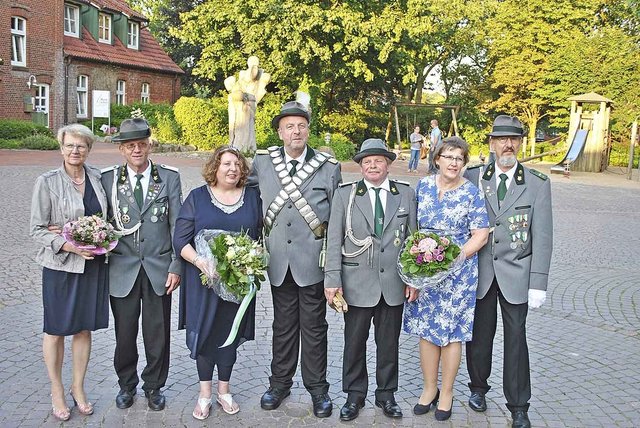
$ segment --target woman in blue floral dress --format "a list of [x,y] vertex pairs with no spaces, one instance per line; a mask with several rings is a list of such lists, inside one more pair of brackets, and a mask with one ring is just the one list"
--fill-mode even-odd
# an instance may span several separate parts
[[[461,270],[437,287],[422,289],[416,301],[405,304],[403,327],[405,332],[420,336],[420,357],[423,376],[423,390],[418,403],[414,408],[414,414],[424,414],[437,405],[435,413],[436,420],[447,420],[450,416],[453,403],[453,385],[460,364],[462,343],[471,340],[478,278],[477,251],[488,241],[488,220],[483,195],[474,184],[462,177],[463,169],[469,158],[467,142],[458,137],[446,138],[433,156],[439,173],[421,179],[417,185],[418,229],[431,229],[451,237],[464,253],[461,257],[466,258]],[[442,361],[442,390],[437,389],[438,369]]]

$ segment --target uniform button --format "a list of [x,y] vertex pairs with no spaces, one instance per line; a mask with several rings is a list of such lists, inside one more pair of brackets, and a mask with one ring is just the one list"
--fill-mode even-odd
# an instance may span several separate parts
[[144,223],[144,219],[142,219],[141,218],[140,223]]
[[497,244],[498,242],[499,244],[499,240],[497,238],[494,242]]
[[498,221],[497,223],[496,221],[496,226],[500,226],[501,223]]
[[290,205],[289,203],[288,208],[291,209],[292,207],[291,203]]
[[288,240],[287,243],[290,244],[291,242],[291,240]]
[[141,260],[144,260],[144,256],[143,257],[142,255]]
[[381,268],[380,271],[382,273],[384,273],[384,268]]
[[139,242],[144,242],[145,239],[143,238],[139,240],[141,241]]
[[384,252],[384,248],[382,248],[381,251],[382,254]]
[[286,224],[288,225],[286,226],[289,226],[290,228],[291,224],[290,222]]
[[497,255],[496,257],[495,255],[493,259],[495,260],[493,261],[495,261],[499,260],[498,259]]

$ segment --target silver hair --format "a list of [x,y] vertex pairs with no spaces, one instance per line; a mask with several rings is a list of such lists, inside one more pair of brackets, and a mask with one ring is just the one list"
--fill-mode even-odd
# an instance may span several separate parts
[[59,129],[57,133],[57,139],[61,148],[63,144],[64,138],[67,134],[83,138],[87,145],[90,151],[92,146],[96,139],[95,135],[92,132],[89,128],[81,124],[76,123],[67,125]]

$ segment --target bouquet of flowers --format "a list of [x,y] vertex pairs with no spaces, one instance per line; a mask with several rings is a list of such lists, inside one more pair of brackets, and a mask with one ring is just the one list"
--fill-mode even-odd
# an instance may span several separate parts
[[250,293],[252,285],[258,290],[262,281],[264,281],[268,259],[267,253],[261,244],[255,241],[245,232],[233,232],[218,230],[210,230],[206,229],[200,231],[195,238],[196,250],[199,255],[209,262],[210,274],[200,274],[203,285],[213,289],[220,298],[239,304]]
[[77,220],[66,223],[63,227],[62,234],[66,241],[79,249],[91,251],[95,255],[102,255],[112,250],[117,245],[119,236],[118,232],[114,228],[114,227],[98,215],[80,216]]
[[413,233],[405,241],[404,249],[399,253],[397,267],[400,276],[405,283],[415,288],[420,289],[435,287],[443,283],[449,276],[458,272],[464,263],[464,258],[458,257],[461,253],[460,247],[453,243],[451,237],[445,235],[441,236],[432,231],[422,230]]

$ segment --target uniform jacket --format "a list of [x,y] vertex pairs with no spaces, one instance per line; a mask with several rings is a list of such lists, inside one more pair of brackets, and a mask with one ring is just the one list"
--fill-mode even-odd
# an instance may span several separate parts
[[484,298],[495,276],[502,294],[512,304],[527,303],[529,289],[547,290],[553,240],[553,230],[550,181],[543,173],[524,167],[519,163],[506,195],[498,208],[497,191],[495,179],[496,170],[495,163],[490,163],[484,171],[481,167],[469,168],[464,175],[484,192],[490,226],[493,230],[486,245],[479,251],[479,278],[477,298]]
[[[133,189],[128,177],[126,165],[114,166],[103,170],[102,181],[109,203],[109,218],[113,218],[115,208],[127,216],[129,221],[123,225],[129,229],[139,222],[143,223],[138,231],[120,238],[119,243],[110,254],[109,267],[110,295],[116,297],[126,297],[133,287],[142,264],[155,292],[160,296],[166,293],[165,285],[168,273],[183,274],[183,261],[174,254],[172,243],[174,225],[182,204],[181,181],[177,169],[152,163],[152,168],[148,191],[141,211],[133,197]],[[114,174],[116,179],[116,207],[112,199],[112,192],[114,184]]]
[[[278,214],[273,226],[265,240],[270,256],[268,271],[270,283],[276,287],[283,283],[288,268],[290,268],[295,282],[300,286],[309,286],[323,281],[324,275],[323,271],[319,266],[319,260],[323,239],[315,236],[301,214],[289,200]],[[331,202],[335,190],[342,179],[340,165],[334,158],[325,162],[309,177],[298,188],[321,222],[329,222]],[[263,216],[271,203],[281,190],[281,184],[270,157],[266,151],[258,151],[253,161],[252,170],[248,181],[249,185],[259,185],[262,200]],[[305,163],[315,156],[315,151],[308,146]],[[284,151],[281,147],[281,155],[284,156]]]
[[[63,166],[55,170],[50,171],[37,178],[33,191],[30,222],[30,236],[42,245],[36,256],[36,262],[43,266],[51,269],[75,273],[84,273],[85,260],[80,255],[60,250],[66,241],[62,235],[48,231],[48,225],[56,225],[62,228],[65,223],[75,220],[84,215],[83,197],[74,187]],[[107,206],[107,198],[100,181],[100,171],[95,167],[85,164],[86,179],[90,182],[101,205],[103,214],[106,220]]]
[[416,229],[416,217],[417,213],[415,192],[408,184],[390,180],[390,191],[387,195],[384,219],[382,239],[375,236],[373,210],[366,185],[363,180],[355,183],[356,191],[351,218],[353,233],[358,240],[372,235],[371,259],[368,250],[355,257],[345,257],[342,253],[343,244],[347,253],[352,253],[359,249],[350,239],[345,237],[347,209],[353,184],[345,184],[338,189],[333,199],[327,246],[327,261],[325,269],[325,288],[343,288],[344,298],[348,304],[360,307],[372,307],[378,304],[382,295],[388,305],[394,306],[403,304],[405,300],[405,286],[397,272],[397,257],[403,246],[405,238]]

